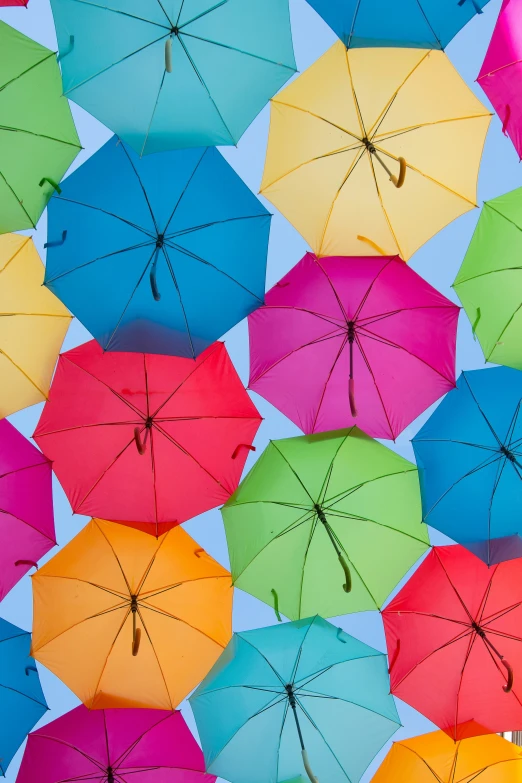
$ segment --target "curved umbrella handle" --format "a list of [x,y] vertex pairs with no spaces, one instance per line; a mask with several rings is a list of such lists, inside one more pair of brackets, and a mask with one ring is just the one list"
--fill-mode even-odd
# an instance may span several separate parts
[[381,255],[386,257],[387,253],[377,244],[370,239],[362,235],[357,235],[356,239],[369,245]]
[[241,443],[235,449],[233,453],[231,458],[234,460],[236,459],[238,455],[241,448],[245,448],[249,450],[255,452],[257,447],[253,447],[255,446],[249,444]]
[[304,766],[311,783],[318,783],[318,779],[315,776],[311,768],[308,758],[307,752],[304,747],[301,752],[302,752],[302,758]]
[[63,245],[67,237],[67,230],[63,230],[62,232],[62,236],[61,240],[47,241],[49,242],[44,243],[44,248],[55,247],[57,247]]
[[348,565],[344,557],[340,551],[338,557],[340,563],[343,569],[345,575],[346,581],[343,586],[343,590],[347,593],[351,592],[352,587],[352,583],[350,570]]
[[58,184],[51,179],[47,177],[43,177],[40,181],[39,183],[39,187],[43,187],[44,183],[48,183],[56,192],[56,193],[61,194],[61,189]]
[[25,675],[28,676],[29,676],[30,672],[32,671],[38,674],[36,666],[26,666],[25,669]]
[[275,589],[271,589],[271,592],[274,598],[274,611],[276,615],[278,622],[282,622],[282,619],[279,610],[278,599],[278,595]]
[[357,411],[355,399],[355,390],[354,379],[350,377],[349,382],[349,398],[350,410],[352,417],[356,418],[358,414]]
[[501,660],[502,665],[506,668],[507,672],[507,682],[503,689],[505,693],[509,693],[512,689],[514,680],[514,675],[513,670],[511,666],[508,661],[504,657]]
[[405,160],[403,157],[399,157],[398,160],[400,168],[399,174],[398,178],[393,175],[390,178],[390,179],[397,189],[403,186],[406,177],[407,165]]
[[397,642],[394,654],[392,659],[389,665],[388,672],[390,675],[392,671],[398,658],[400,651],[401,644],[400,639],[397,639]]
[[140,645],[141,637],[141,629],[137,628],[135,631],[133,638],[132,649],[132,654],[134,657],[138,655]]
[[161,297],[157,284],[156,273],[156,263],[154,262],[151,268],[150,273],[150,282],[151,290],[153,297],[155,301],[160,301]]
[[511,117],[511,109],[509,104],[506,105],[506,110],[504,119],[502,127],[502,131],[504,135],[508,136],[508,125],[510,121]]
[[57,62],[59,62],[65,57],[72,52],[72,51],[74,47],[75,39],[74,35],[70,35],[69,40],[69,44],[67,48],[61,53],[57,55]]
[[165,69],[167,73],[172,73],[172,41],[170,36],[165,43]]
[[140,428],[135,426],[134,431],[134,438],[137,449],[140,455],[144,455],[146,450],[145,442],[142,442],[140,434]]
[[21,559],[14,562],[15,566],[26,565],[33,567],[34,567],[37,571],[39,567],[36,561],[30,560]]

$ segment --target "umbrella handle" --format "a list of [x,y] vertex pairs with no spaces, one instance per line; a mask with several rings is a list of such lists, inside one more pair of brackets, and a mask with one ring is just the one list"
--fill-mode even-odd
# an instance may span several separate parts
[[32,671],[36,673],[37,673],[37,670],[35,666],[26,666],[25,669],[25,675],[28,676],[29,676],[30,672]]
[[318,783],[318,779],[315,776],[311,768],[308,758],[307,752],[305,748],[302,748],[302,758],[304,766],[311,783]]
[[165,43],[165,69],[167,73],[172,73],[172,42],[171,37],[168,37]]
[[350,377],[349,382],[349,397],[350,411],[353,418],[357,417],[357,411],[355,399],[355,392],[354,379]]
[[132,650],[132,654],[135,658],[136,657],[139,651],[140,644],[141,638],[141,629],[137,628],[134,635],[133,639]]
[[37,570],[38,570],[38,565],[36,561],[22,559],[20,560],[15,561],[15,566],[26,565],[33,567]]
[[[477,14],[481,14],[484,12],[478,4],[477,0],[471,0],[473,6]],[[458,0],[458,4],[461,8],[467,0]]]
[[388,674],[391,674],[392,670],[394,667],[399,655],[400,651],[400,645],[401,647],[400,639],[397,639],[397,642],[394,654],[392,659],[389,665],[388,672]]
[[66,239],[67,235],[67,230],[63,230],[62,232],[62,236],[61,240],[49,241],[45,243],[44,244],[44,248],[55,247],[57,247],[63,245]]
[[157,263],[159,251],[159,247],[155,249],[154,259],[151,266],[149,277],[150,281],[150,285],[153,297],[155,301],[159,301],[161,299],[161,295],[158,288],[157,281],[156,273]]
[[237,457],[241,448],[245,448],[251,451],[256,451],[256,447],[253,446],[253,445],[241,443],[235,449],[232,455],[232,459],[235,460]]
[[390,178],[391,182],[395,185],[396,188],[401,188],[403,185],[406,177],[407,165],[405,160],[403,157],[399,157],[398,160],[400,168],[399,174],[398,178],[393,175]]
[[343,590],[347,593],[351,592],[352,587],[352,583],[350,570],[348,565],[342,553],[339,551],[338,558],[340,563],[343,569],[345,575],[346,581],[343,586]]
[[472,331],[473,337],[476,341],[476,329],[478,326],[481,316],[481,311],[480,307],[478,308],[477,309],[477,315],[472,325]]
[[134,427],[134,438],[137,449],[140,455],[144,455],[146,450],[145,443],[141,441],[140,431],[139,427]]
[[511,115],[511,109],[509,104],[506,105],[506,110],[505,117],[503,122],[502,129],[503,134],[507,136],[508,134],[508,125],[510,121]]
[[58,54],[57,58],[57,62],[59,62],[66,56],[71,53],[74,47],[75,40],[74,35],[70,35],[68,48],[65,50],[60,54]]
[[511,692],[513,686],[514,676],[513,670],[510,664],[505,658],[501,658],[502,665],[506,668],[507,672],[507,682],[503,689],[505,693]]
[[48,177],[44,177],[40,180],[39,185],[39,187],[43,187],[44,183],[48,183],[56,192],[56,193],[61,194],[61,189],[58,184],[49,178]]
[[362,235],[357,235],[357,240],[361,241],[369,245],[381,255],[386,257],[387,253],[377,244],[370,239]]
[[282,622],[282,620],[281,616],[279,612],[278,597],[278,595],[275,589],[271,589],[271,592],[274,598],[274,611],[276,615],[278,622]]

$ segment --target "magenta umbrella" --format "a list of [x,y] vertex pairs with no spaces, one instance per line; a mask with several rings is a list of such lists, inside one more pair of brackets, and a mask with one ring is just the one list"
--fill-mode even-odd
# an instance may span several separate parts
[[307,434],[344,428],[355,424],[374,438],[395,439],[411,421],[455,385],[456,332],[459,308],[432,287],[397,257],[317,257],[309,252],[266,296],[266,304],[249,316],[251,370],[249,386],[286,415]]
[[52,473],[50,461],[37,449],[7,420],[0,421],[0,542],[0,601],[32,566],[37,567],[37,561],[56,544],[52,497]]
[[16,783],[59,783],[77,781],[96,781],[104,783],[214,783],[216,776],[205,774],[203,754],[179,711],[132,709],[89,710],[82,705],[28,735],[28,740]]
[[503,0],[499,15],[486,56],[477,80],[491,102],[503,125],[503,131],[512,141],[522,160],[522,93],[520,85],[522,84],[522,0]]

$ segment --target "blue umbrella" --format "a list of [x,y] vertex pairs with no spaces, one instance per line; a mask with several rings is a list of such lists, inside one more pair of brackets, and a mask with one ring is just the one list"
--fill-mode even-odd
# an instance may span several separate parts
[[106,350],[168,354],[193,358],[262,303],[264,296],[267,251],[271,216],[215,148],[173,151],[141,159],[115,137],[63,182],[61,194],[56,194],[49,203],[47,257],[45,283],[71,310]]
[[462,372],[455,388],[448,394],[413,440],[420,479],[424,521],[466,547],[489,565],[522,556],[522,413],[522,372],[505,367]]
[[218,661],[190,699],[203,748],[207,771],[235,783],[275,783],[307,774],[312,782],[323,781],[331,783],[357,783],[373,758],[400,725],[394,701],[390,695],[386,656],[343,632],[319,616],[290,623],[235,634]]
[[477,14],[481,13],[488,0],[416,0],[308,0],[309,4],[317,11],[347,47],[399,47],[437,49],[444,49],[456,34]]
[[0,771],[4,776],[8,766],[16,752],[28,734],[48,708],[44,697],[35,663],[30,654],[31,634],[0,618]]
[[288,0],[104,0],[98,3],[87,0],[52,0],[51,4],[56,26],[65,95],[88,111],[132,146],[139,155],[177,148],[235,144],[259,112],[296,70],[291,34]]

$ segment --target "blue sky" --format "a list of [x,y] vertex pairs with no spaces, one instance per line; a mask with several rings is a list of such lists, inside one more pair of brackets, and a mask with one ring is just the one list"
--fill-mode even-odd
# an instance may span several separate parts
[[[466,250],[479,214],[478,208],[459,219],[441,232],[416,253],[410,265],[444,294],[456,301],[451,286]],[[502,134],[499,119],[494,117],[486,143],[479,179],[478,204],[522,185],[522,168],[512,144]],[[467,83],[487,105],[485,97],[475,82],[500,8],[500,0],[491,0],[481,16],[476,17],[450,44],[447,53]],[[314,62],[337,38],[304,0],[290,0],[295,50],[298,68],[301,72]],[[256,194],[260,184],[267,139],[269,111],[267,106],[243,136],[237,148],[223,148],[222,153]],[[272,223],[266,288],[271,286],[297,262],[308,248],[304,241],[282,216],[275,213]],[[49,0],[30,0],[29,8],[0,9],[0,18],[51,49],[57,48]],[[220,514],[217,508],[184,525],[186,530],[219,561],[228,565],[225,537]],[[270,440],[300,434],[296,427],[261,398],[253,394],[254,400],[264,418],[256,443],[257,452],[249,457],[249,467]],[[234,629],[240,630],[274,624],[275,618],[272,609],[240,591],[236,591],[234,610]],[[31,582],[27,575],[3,601],[0,611],[2,617],[26,629],[31,628],[32,614]],[[342,617],[334,621],[347,631],[381,650],[385,649],[381,620],[377,612]],[[72,105],[75,120],[84,150],[74,163],[75,167],[96,151],[110,136],[110,132],[82,110]],[[77,699],[54,675],[39,666],[42,683],[50,709],[41,723],[54,719],[77,704]],[[84,526],[87,518],[73,515],[59,484],[54,481],[57,540],[62,547]],[[484,361],[480,346],[473,339],[469,323],[463,311],[459,323],[457,370],[483,368]],[[225,336],[226,345],[245,384],[248,380],[248,347],[246,323],[242,322]],[[403,727],[394,737],[411,736],[431,730],[432,725],[413,710],[398,702]],[[408,427],[395,444],[387,444],[408,458],[413,459],[410,441],[428,415],[429,411]],[[31,436],[41,411],[39,405],[10,417],[12,421],[26,436]],[[70,348],[90,338],[79,322],[74,321],[66,339],[65,348]],[[46,240],[46,218],[45,213],[33,235],[38,248],[44,259],[43,245]],[[6,777],[10,783],[15,780],[21,756],[20,751],[12,763]],[[190,725],[194,726],[189,706],[184,703],[181,708]],[[370,767],[363,780],[369,780],[385,749]],[[445,539],[433,532],[432,541],[441,544]]]

